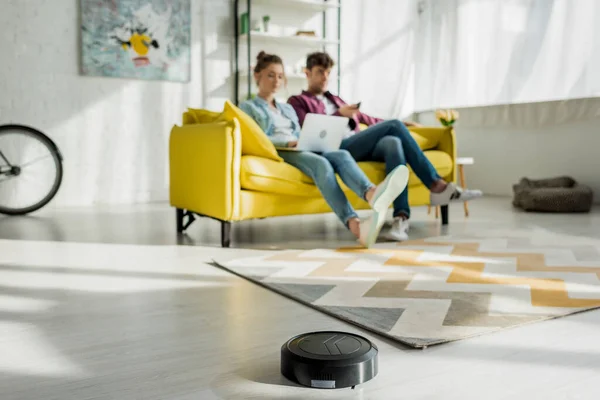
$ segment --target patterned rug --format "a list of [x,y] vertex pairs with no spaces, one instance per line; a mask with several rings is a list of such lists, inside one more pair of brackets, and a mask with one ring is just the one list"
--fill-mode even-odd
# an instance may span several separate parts
[[537,321],[542,321],[600,307],[600,239],[559,235],[543,230],[491,230],[482,232],[379,245],[370,249],[353,248],[268,252],[245,258],[215,262],[223,268],[323,312],[416,348],[467,338]]

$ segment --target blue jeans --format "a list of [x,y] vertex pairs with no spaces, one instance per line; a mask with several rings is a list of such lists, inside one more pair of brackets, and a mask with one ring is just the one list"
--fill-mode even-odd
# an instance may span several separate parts
[[348,151],[342,150],[337,150],[320,155],[312,152],[280,151],[279,155],[288,163],[299,169],[313,180],[328,204],[341,221],[347,226],[349,219],[358,217],[338,183],[336,173],[340,176],[341,180],[355,193],[360,197],[364,199],[367,191],[374,186],[359,167]]
[[[372,126],[343,140],[340,148],[349,151],[356,161],[376,161],[385,162],[387,174],[399,165],[409,165],[417,176],[428,189],[441,178],[434,167],[424,154],[404,124],[398,120],[388,120]],[[410,210],[408,198],[408,187],[394,200],[394,216],[404,215],[410,218]]]

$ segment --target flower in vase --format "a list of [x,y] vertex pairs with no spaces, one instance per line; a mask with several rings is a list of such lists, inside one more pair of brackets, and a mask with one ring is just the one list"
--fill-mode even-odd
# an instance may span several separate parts
[[447,110],[438,109],[435,113],[436,117],[440,123],[444,126],[451,126],[458,120],[459,116],[459,112],[455,110]]

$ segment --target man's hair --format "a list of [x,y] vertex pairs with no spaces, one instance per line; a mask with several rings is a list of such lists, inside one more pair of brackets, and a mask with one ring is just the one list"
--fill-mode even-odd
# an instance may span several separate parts
[[318,66],[328,69],[332,68],[335,64],[332,58],[327,53],[323,52],[315,52],[308,55],[306,62],[306,68],[311,71],[313,67]]

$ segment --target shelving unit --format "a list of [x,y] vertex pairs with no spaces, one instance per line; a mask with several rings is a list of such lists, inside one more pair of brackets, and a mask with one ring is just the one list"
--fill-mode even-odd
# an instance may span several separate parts
[[[305,46],[308,45],[339,45],[339,40],[330,40],[305,36],[288,36],[274,35],[262,32],[250,32],[252,40],[276,43],[280,44],[289,45]],[[247,39],[248,34],[244,34],[239,37],[241,43],[247,42],[248,38]]]
[[[235,69],[235,101],[237,105],[241,99],[240,87],[241,79],[245,79],[247,84],[247,91],[243,97],[244,99],[251,95],[253,78],[252,69],[252,62],[254,58],[252,47],[252,43],[261,43],[264,50],[268,51],[268,45],[286,46],[300,49],[304,48],[314,50],[322,49],[324,52],[328,46],[337,46],[337,81],[338,93],[340,88],[340,56],[341,50],[340,41],[341,31],[340,27],[341,11],[341,0],[234,0],[234,33],[235,43],[234,47]],[[312,13],[321,13],[322,19],[322,37],[315,37],[299,35],[281,35],[251,30],[253,5],[263,8],[270,8]],[[328,11],[337,11],[337,39],[332,39],[327,37],[327,15]],[[248,15],[248,28],[249,32],[241,34],[240,9],[240,3],[245,4]],[[245,47],[247,54],[244,67],[239,67],[243,60],[240,60],[240,47]],[[288,80],[294,80],[305,79],[305,75],[300,73],[287,74]]]
[[311,0],[254,0],[254,5],[261,5],[276,6],[281,7],[283,3],[286,7],[305,10],[324,11],[328,9],[332,9],[339,8],[339,2],[335,1]]
[[[286,78],[289,80],[305,80],[307,76],[303,73],[292,73],[286,72]],[[242,78],[246,78],[250,75],[251,79],[253,74],[249,74],[247,70],[243,71],[239,71],[239,77]]]

